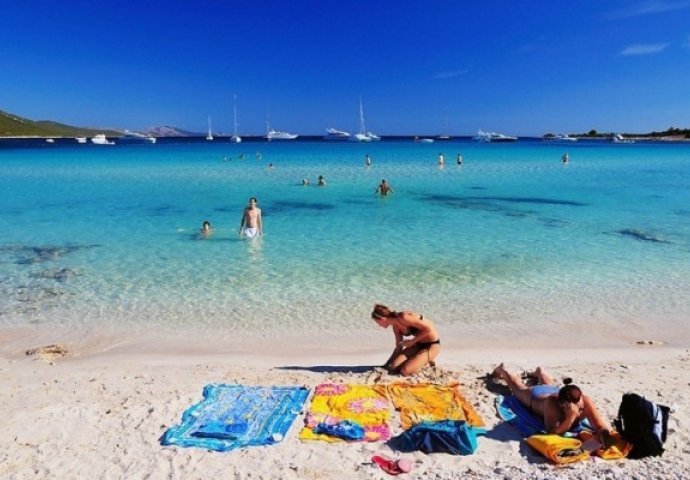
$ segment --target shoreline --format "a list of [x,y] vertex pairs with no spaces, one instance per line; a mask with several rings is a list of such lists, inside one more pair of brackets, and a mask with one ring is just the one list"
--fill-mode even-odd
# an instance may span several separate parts
[[[179,423],[184,410],[201,399],[202,388],[209,383],[238,383],[248,385],[305,385],[311,388],[326,382],[369,383],[401,380],[389,374],[380,379],[371,369],[386,357],[388,342],[372,349],[363,344],[285,349],[281,337],[266,339],[264,349],[251,351],[251,345],[185,344],[164,335],[154,338],[92,332],[77,342],[65,344],[71,353],[64,357],[43,357],[25,354],[26,350],[40,346],[35,342],[60,343],[67,338],[58,330],[27,333],[26,329],[0,329],[0,377],[3,383],[0,400],[8,423],[0,429],[0,476],[19,479],[47,476],[58,478],[86,478],[83,473],[110,478],[203,478],[336,478],[388,478],[369,460],[374,453],[395,454],[384,444],[330,444],[297,440],[304,416],[299,416],[282,442],[273,446],[248,448],[219,453],[192,448],[162,447],[158,439],[168,427]],[[427,455],[417,452],[407,455],[416,461],[410,478],[554,478],[682,478],[690,466],[686,445],[690,440],[690,399],[685,395],[690,352],[687,348],[652,345],[583,348],[505,347],[452,348],[445,345],[436,368],[428,368],[406,381],[444,383],[460,380],[462,392],[486,422],[489,433],[480,439],[476,454],[462,458],[443,454]],[[634,391],[673,408],[664,457],[641,460],[603,461],[598,459],[563,467],[554,467],[530,450],[512,428],[501,424],[494,413],[494,395],[479,378],[502,361],[514,372],[544,366],[558,379],[569,376],[590,395],[608,420],[615,416],[623,392]]]

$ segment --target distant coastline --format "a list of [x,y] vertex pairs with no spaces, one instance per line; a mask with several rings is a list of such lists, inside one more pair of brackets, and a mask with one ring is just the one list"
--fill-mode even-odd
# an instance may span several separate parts
[[[53,121],[44,120],[36,121],[28,119],[0,110],[0,139],[14,140],[49,139],[73,139],[77,137],[92,137],[98,134],[104,134],[108,137],[115,138],[128,137],[128,131],[113,128],[79,127],[72,126]],[[664,131],[655,131],[647,133],[631,133],[619,132],[624,138],[639,142],[652,141],[667,142],[690,142],[690,128],[684,129],[671,127]],[[205,136],[203,132],[192,132],[169,126],[148,127],[145,131],[135,133],[158,138],[193,138]],[[590,140],[609,141],[617,132],[599,132],[595,129],[585,133],[573,133],[568,135],[579,140]],[[435,138],[436,134],[424,134],[414,133],[407,135],[382,135],[387,139],[412,139],[416,137],[424,137]],[[517,135],[520,139],[548,139],[554,137],[554,133],[547,133],[541,136],[525,135]],[[299,137],[306,140],[322,139],[324,135],[313,135],[303,134]],[[248,135],[243,133],[243,138],[249,139],[264,140],[264,134]],[[215,138],[219,140],[230,138],[230,134],[219,132],[214,132]],[[460,139],[473,138],[469,135],[452,135],[453,139]],[[439,144],[447,140],[439,139]]]

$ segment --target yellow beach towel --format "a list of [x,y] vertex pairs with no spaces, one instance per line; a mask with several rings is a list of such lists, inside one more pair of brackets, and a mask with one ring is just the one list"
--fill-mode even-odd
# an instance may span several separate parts
[[388,386],[388,394],[395,408],[400,411],[401,423],[405,430],[423,421],[464,420],[469,424],[480,427],[486,425],[471,405],[460,392],[459,384],[439,385],[425,383],[421,384],[393,383]]
[[303,440],[321,440],[329,442],[341,442],[340,438],[324,434],[316,434],[313,430],[320,422],[333,425],[346,420],[356,423],[364,429],[364,441],[374,442],[387,440],[390,436],[390,403],[386,395],[386,387],[382,385],[373,385],[337,384],[319,384],[315,389],[310,408],[305,420],[306,424],[298,437]]
[[529,445],[548,459],[557,464],[567,464],[586,460],[591,457],[588,452],[582,450],[582,442],[575,438],[568,438],[553,434],[537,434],[529,437],[526,441]]

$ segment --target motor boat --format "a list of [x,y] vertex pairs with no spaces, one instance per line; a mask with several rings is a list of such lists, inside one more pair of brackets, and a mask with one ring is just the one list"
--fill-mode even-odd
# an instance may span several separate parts
[[115,145],[115,141],[110,141],[106,138],[105,134],[98,134],[91,138],[91,142],[94,144],[99,145]]
[[476,141],[488,143],[492,142],[499,143],[504,143],[513,142],[517,141],[517,137],[507,136],[503,134],[494,132],[486,132],[479,130],[477,134],[474,138]]
[[46,142],[49,143],[55,143],[55,140],[52,138],[46,138]]
[[430,138],[423,138],[419,139],[420,144],[421,143],[425,143],[429,144],[430,143],[434,143],[434,139]]
[[296,134],[292,134],[287,132],[274,130],[275,129],[271,129],[267,132],[266,137],[268,141],[277,140],[294,140],[299,136]]
[[623,137],[621,134],[614,134],[610,141],[613,143],[623,143],[628,144],[635,143],[633,139]]
[[562,143],[566,143],[575,142],[579,139],[569,136],[568,134],[564,134],[560,133],[561,134],[550,135],[544,136],[544,141],[551,142]]
[[85,137],[75,137],[76,142],[80,144],[86,144],[87,142],[87,138]]
[[323,139],[332,140],[350,140],[351,134],[347,132],[338,130],[333,128],[327,128],[326,131],[327,132]]
[[139,143],[143,142],[155,144],[157,141],[157,139],[149,134],[146,134],[128,130],[124,130],[124,136],[120,138],[123,142],[130,143]]

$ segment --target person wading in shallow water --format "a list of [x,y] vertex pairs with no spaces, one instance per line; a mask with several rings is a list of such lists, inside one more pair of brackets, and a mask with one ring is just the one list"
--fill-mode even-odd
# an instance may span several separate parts
[[254,196],[249,199],[249,205],[244,209],[240,225],[239,234],[244,236],[247,238],[252,239],[263,235],[263,228],[262,223],[261,210],[257,205],[257,200]]

